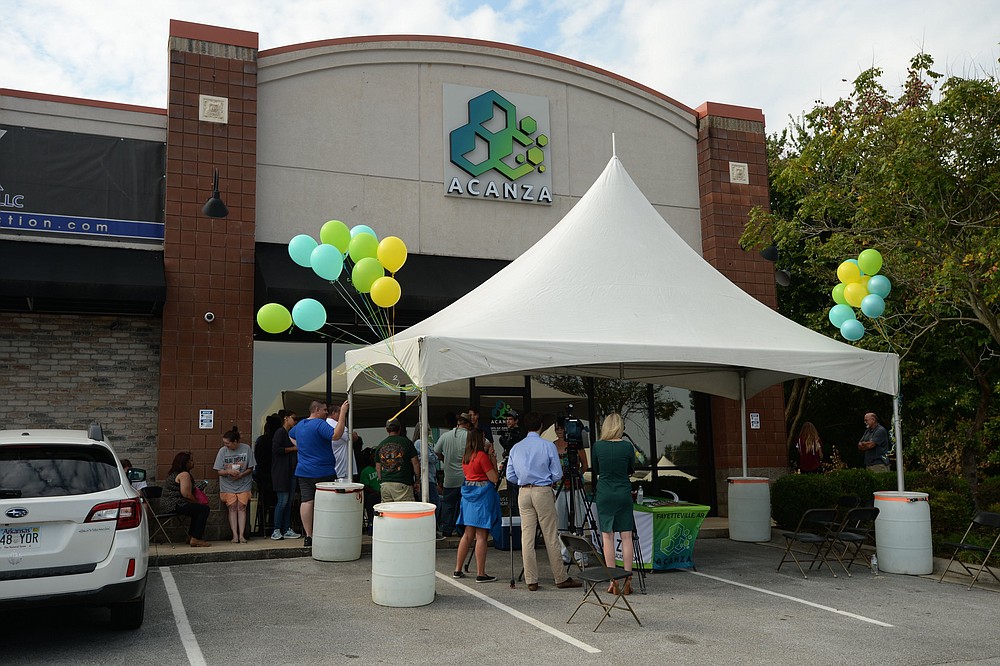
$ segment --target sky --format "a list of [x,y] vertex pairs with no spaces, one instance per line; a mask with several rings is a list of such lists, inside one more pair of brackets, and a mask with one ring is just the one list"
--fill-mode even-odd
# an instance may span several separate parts
[[579,60],[637,81],[693,109],[708,100],[763,109],[768,133],[778,131],[819,101],[832,102],[850,92],[850,81],[872,65],[884,69],[883,85],[896,92],[911,57],[922,50],[934,56],[937,71],[969,77],[998,72],[1000,23],[997,0],[842,0],[835,2],[795,0],[702,0],[379,0],[229,0],[225,2],[144,0],[0,0],[0,87],[161,108],[166,107],[168,20],[175,19],[258,32],[261,50],[322,39],[375,34],[423,34],[467,37],[520,45]]

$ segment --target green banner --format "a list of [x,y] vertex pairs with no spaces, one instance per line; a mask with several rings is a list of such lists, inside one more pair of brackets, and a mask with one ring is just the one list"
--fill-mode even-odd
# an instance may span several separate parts
[[[641,569],[663,570],[682,568],[693,568],[693,549],[702,523],[710,510],[708,506],[657,498],[647,498],[642,505],[636,504],[633,508],[642,559]],[[623,564],[620,538],[616,540],[616,558],[619,564]],[[640,569],[640,563],[636,562],[635,567]]]

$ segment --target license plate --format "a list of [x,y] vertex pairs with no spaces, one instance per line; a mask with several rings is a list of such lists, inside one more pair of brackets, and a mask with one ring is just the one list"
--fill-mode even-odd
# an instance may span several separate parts
[[0,527],[0,549],[5,550],[18,550],[34,548],[40,546],[40,535],[41,527],[36,525],[24,525],[20,526]]

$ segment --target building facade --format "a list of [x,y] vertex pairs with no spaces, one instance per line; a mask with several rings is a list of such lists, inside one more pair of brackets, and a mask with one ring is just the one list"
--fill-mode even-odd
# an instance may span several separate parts
[[[165,110],[55,97],[41,93],[0,90],[0,240],[4,276],[0,285],[0,388],[18,397],[0,408],[0,427],[82,427],[99,418],[120,451],[161,479],[178,451],[194,451],[197,478],[215,479],[211,469],[222,433],[235,424],[250,438],[258,433],[251,414],[255,342],[287,340],[324,342],[330,338],[300,331],[273,337],[255,326],[255,311],[267,302],[291,305],[304,296],[324,302],[332,330],[365,337],[365,326],[321,278],[291,262],[286,245],[297,234],[317,235],[322,222],[334,218],[403,239],[409,251],[403,295],[395,309],[398,328],[422,319],[466,293],[530,247],[560,220],[591,185],[615,150],[644,195],[686,242],[738,286],[773,308],[776,304],[773,266],[737,245],[750,208],[769,205],[763,115],[759,110],[706,102],[695,110],[644,86],[590,65],[521,47],[466,39],[418,36],[387,36],[338,39],[259,51],[257,34],[172,20],[169,44],[169,97]],[[696,394],[697,439],[713,505],[725,512],[725,477],[741,474],[739,404]],[[761,426],[748,432],[751,473],[775,477],[788,469],[780,385],[748,401]],[[4,152],[15,136],[20,156],[45,145],[78,170],[27,173]],[[217,170],[228,216],[212,219],[201,212]],[[118,177],[80,179],[111,158],[133,177],[123,186]],[[69,185],[105,193],[81,206]],[[84,217],[94,226],[110,220],[101,233],[83,232]],[[123,210],[119,198],[139,203]]]

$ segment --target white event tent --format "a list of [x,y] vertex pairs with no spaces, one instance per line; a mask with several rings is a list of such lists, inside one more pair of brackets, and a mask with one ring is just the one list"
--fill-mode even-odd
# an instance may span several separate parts
[[[740,400],[745,410],[745,399],[776,383],[803,376],[832,380],[898,395],[898,355],[864,350],[839,342],[787,319],[734,285],[684,242],[643,195],[614,155],[602,174],[571,211],[531,248],[487,281],[445,309],[386,340],[345,354],[350,389],[358,391],[372,373],[387,381],[410,382],[433,394],[433,387],[448,381],[501,374],[567,374],[662,384]],[[898,400],[894,400],[897,442],[901,442],[898,413]],[[746,476],[746,442],[744,413],[743,463]],[[901,462],[897,463],[899,490],[903,491]]]

